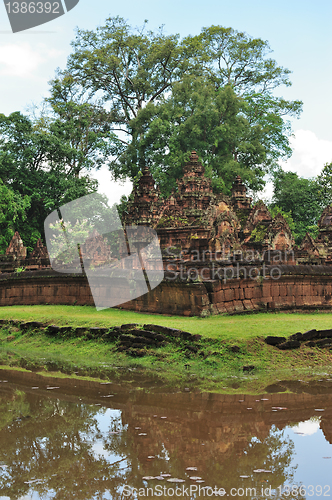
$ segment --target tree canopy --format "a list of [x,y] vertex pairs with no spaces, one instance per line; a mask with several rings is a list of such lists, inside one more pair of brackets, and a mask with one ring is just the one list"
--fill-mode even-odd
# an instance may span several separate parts
[[[280,66],[272,57],[268,42],[231,28],[215,25],[203,27],[200,33],[182,38],[176,34],[166,34],[163,27],[155,31],[149,30],[147,20],[141,28],[134,28],[121,17],[111,17],[95,30],[77,30],[66,68],[57,71],[50,83],[50,95],[45,99],[43,112],[35,119],[17,112],[7,116],[0,114],[0,159],[1,189],[9,207],[2,206],[2,220],[7,222],[8,230],[3,232],[2,245],[8,244],[13,228],[10,218],[24,234],[24,242],[30,250],[43,232],[44,219],[52,211],[66,203],[96,190],[98,184],[88,175],[91,170],[107,164],[115,179],[127,177],[136,180],[145,165],[149,167],[163,194],[168,195],[176,186],[176,179],[182,176],[182,167],[193,148],[197,151],[216,192],[229,193],[235,176],[240,175],[248,188],[256,192],[264,186],[267,172],[274,178],[274,196],[270,208],[276,212],[280,211],[295,224],[295,239],[298,244],[307,230],[314,232],[316,223],[323,208],[332,202],[332,164],[325,165],[321,174],[315,179],[305,179],[291,172],[282,172],[277,160],[290,158],[292,152],[289,143],[291,132],[290,119],[299,116],[303,104],[298,100],[292,101],[282,98],[281,89],[291,85],[289,70]],[[11,211],[16,203],[17,213]]]
[[229,190],[234,174],[241,173],[249,187],[256,189],[263,186],[265,173],[276,167],[276,159],[289,157],[291,153],[288,140],[290,127],[287,117],[300,115],[302,102],[288,101],[274,94],[280,85],[290,86],[289,72],[267,56],[271,52],[267,42],[222,26],[204,27],[199,35],[190,35],[181,40],[179,35],[166,35],[161,28],[158,32],[148,31],[145,23],[141,29],[134,29],[121,17],[111,17],[97,30],[78,30],[73,45],[73,52],[69,57],[66,72],[79,82],[83,92],[102,100],[107,111],[112,133],[112,158],[108,164],[115,178],[128,176],[133,179],[144,165],[149,165],[166,194],[175,184],[175,179],[181,175],[180,166],[193,148],[198,150],[216,189]]
[[[24,203],[25,217],[26,222],[20,230],[17,223],[15,227],[25,235],[24,242],[30,251],[39,237],[43,234],[44,220],[49,213],[65,203],[96,190],[97,182],[84,175],[78,178],[75,171],[68,164],[68,143],[50,130],[45,131],[31,121],[29,117],[22,115],[18,111],[8,116],[0,115],[0,173],[3,184],[12,191],[19,200],[29,199],[29,203]],[[18,206],[24,206],[20,202]]]

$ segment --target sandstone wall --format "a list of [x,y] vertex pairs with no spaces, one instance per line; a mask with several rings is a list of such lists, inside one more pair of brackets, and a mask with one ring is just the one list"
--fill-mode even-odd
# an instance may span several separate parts
[[[225,282],[218,280],[212,280],[200,282],[178,282],[165,280],[156,288],[150,292],[136,299],[121,305],[122,309],[163,314],[172,314],[188,316],[240,312],[247,310],[322,309],[332,309],[332,267],[318,266],[281,266],[282,276],[278,279],[269,278],[245,279],[230,279]],[[93,300],[88,283],[85,277],[78,275],[70,275],[60,274],[49,270],[24,273],[20,275],[12,274],[0,274],[0,306],[44,304],[94,305]],[[99,292],[106,295],[109,291],[105,282],[105,289]],[[121,290],[116,290],[117,295],[121,296]]]

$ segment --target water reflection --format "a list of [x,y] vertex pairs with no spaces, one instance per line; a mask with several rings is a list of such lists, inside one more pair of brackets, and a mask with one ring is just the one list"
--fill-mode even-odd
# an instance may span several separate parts
[[[52,380],[52,386],[47,386],[47,379],[34,375],[21,375],[1,371],[8,381],[0,383],[0,500],[56,499],[63,500],[115,499],[133,498],[147,493],[147,486],[160,498],[166,498],[168,488],[191,488],[183,496],[190,498],[199,497],[192,487],[224,488],[228,494],[232,488],[244,488],[232,498],[271,498],[262,490],[280,492],[282,485],[306,485],[309,476],[312,484],[330,485],[332,445],[332,389],[327,382],[323,382],[316,396],[311,386],[303,385],[298,394],[270,394],[263,396],[233,396],[198,393],[153,393],[140,390],[124,391],[121,387],[87,382]],[[170,479],[185,480],[175,484]],[[305,498],[300,492],[295,498]],[[326,489],[321,496],[332,492]]]

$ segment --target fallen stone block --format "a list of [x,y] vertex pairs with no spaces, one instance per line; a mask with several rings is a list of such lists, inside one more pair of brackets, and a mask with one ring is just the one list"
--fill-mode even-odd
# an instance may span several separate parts
[[46,333],[54,336],[58,334],[61,328],[55,325],[49,325],[46,329]]
[[179,338],[181,337],[181,333],[184,333],[180,330],[171,328],[158,325],[148,324],[143,325],[143,326],[146,330],[164,334],[175,338]]
[[143,345],[141,343],[137,343],[135,342],[133,343],[132,343],[131,347],[135,349],[140,349],[142,350]]
[[112,342],[117,339],[118,339],[121,333],[121,329],[118,327],[113,327],[106,333],[102,335],[102,337],[105,341],[109,341]]
[[283,343],[286,341],[286,337],[273,336],[269,336],[264,339],[264,342],[269,345],[275,346],[279,344]]
[[322,339],[329,338],[331,339],[332,337],[332,331],[331,329],[328,329],[324,330],[319,330],[318,333],[318,338]]
[[198,348],[195,346],[190,345],[186,345],[186,349],[194,353],[197,353],[198,352]]
[[328,347],[332,345],[332,339],[320,339],[322,340],[310,341],[306,344],[306,345],[310,347]]
[[166,336],[159,333],[156,333],[152,331],[135,329],[136,330],[130,330],[129,333],[133,335],[140,336],[150,339],[160,341],[166,341],[167,339],[167,337]]
[[123,331],[131,330],[136,328],[140,325],[136,324],[125,324],[121,325],[120,329]]
[[45,327],[45,324],[44,324],[40,322],[33,321],[29,322],[21,323],[19,327],[22,331],[26,331],[29,329],[40,329]]
[[301,343],[299,341],[295,340],[290,340],[283,343],[278,344],[277,347],[279,349],[284,350],[295,349],[299,347],[300,347]]
[[83,327],[78,327],[74,329],[74,332],[76,336],[83,336],[86,332],[87,328]]
[[134,342],[137,343],[145,345],[154,345],[155,342],[152,339],[146,338],[142,336],[136,336]]
[[121,342],[134,342],[135,340],[135,336],[127,334],[128,335],[122,334],[120,335],[118,336],[120,337],[118,337]]
[[289,340],[297,340],[301,341],[303,336],[304,335],[300,332],[298,332],[294,334],[289,337]]
[[148,353],[143,349],[128,349],[125,353],[133,357],[142,357],[146,355]]
[[314,329],[304,332],[301,339],[302,341],[311,340],[318,338],[318,333],[316,329]]
[[109,329],[108,328],[104,328],[93,327],[89,328],[89,333],[92,334],[93,337],[99,337],[107,333]]
[[71,333],[72,331],[72,327],[68,326],[63,326],[65,327],[59,327],[58,334],[62,334]]

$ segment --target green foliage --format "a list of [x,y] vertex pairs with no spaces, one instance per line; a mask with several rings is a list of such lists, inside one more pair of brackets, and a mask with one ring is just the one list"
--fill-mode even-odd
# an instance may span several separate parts
[[267,231],[267,227],[265,225],[259,224],[253,229],[253,230],[251,234],[251,241],[255,242],[256,243],[262,243],[265,237]]
[[25,229],[27,217],[27,212],[30,206],[30,198],[27,196],[22,196],[3,184],[2,180],[0,180],[0,253],[4,253],[16,230],[20,230],[21,237],[24,237],[27,233]]
[[[17,198],[18,209],[23,204],[19,200],[25,200],[25,212],[24,225],[17,217],[13,218],[15,229],[11,223],[7,231],[14,229],[19,231],[28,250],[32,250],[37,240],[44,233],[44,220],[49,213],[65,203],[96,190],[97,182],[86,176],[78,177],[76,170],[67,165],[67,156],[68,148],[65,139],[41,127],[40,122],[36,125],[28,117],[16,112],[8,116],[0,114],[0,173],[3,184],[12,190]],[[5,242],[8,247],[9,235],[2,233]]]
[[289,227],[292,232],[294,232],[296,228],[295,225],[293,218],[291,214],[291,211],[287,212],[286,212],[276,205],[273,205],[269,210],[273,219],[277,214],[281,214],[288,224]]
[[155,33],[147,30],[146,26],[135,30],[119,17],[106,19],[105,25],[93,31],[77,30],[76,40],[72,43],[74,50],[68,61],[68,71],[75,77],[79,78],[83,89],[92,94],[101,94],[108,107],[113,132],[118,133],[113,142],[115,159],[110,162],[111,169],[117,177],[129,175],[132,179],[144,163],[145,157],[140,140],[142,129],[148,119],[150,104],[157,100],[171,88],[172,83],[178,79],[188,65],[187,59],[183,55],[177,35],[166,36],[161,29]]
[[15,273],[18,274],[19,274],[25,271],[26,269],[26,267],[19,267],[15,269]]
[[318,194],[319,200],[324,208],[332,203],[332,162],[324,165],[322,172],[318,175],[316,179],[318,186]]
[[[15,334],[15,340],[7,342],[6,339],[11,332],[4,326],[0,331],[0,360],[15,366],[44,366],[49,370],[61,370],[66,373],[79,371],[81,375],[89,375],[110,377],[110,380],[134,380],[138,370],[143,371],[146,377],[160,378],[166,385],[180,386],[189,379],[198,387],[216,391],[231,391],[235,374],[243,387],[236,390],[240,393],[244,386],[251,392],[261,393],[268,384],[278,379],[283,380],[304,375],[313,376],[313,365],[318,372],[330,370],[331,364],[328,351],[324,354],[318,349],[312,353],[312,363],[308,366],[307,354],[301,351],[285,353],[264,344],[263,339],[267,334],[288,337],[295,332],[313,329],[328,329],[330,320],[329,315],[316,313],[304,314],[263,313],[235,316],[222,315],[203,318],[158,315],[158,322],[155,315],[115,309],[108,309],[97,312],[94,307],[84,306],[18,306],[2,307],[0,311],[1,319],[28,321],[39,321],[50,324],[90,327],[103,327],[118,326],[129,323],[144,324],[157,324],[179,329],[204,336],[199,346],[205,356],[197,355],[186,357],[176,343],[150,351],[148,356],[133,359],[116,350],[116,345],[97,339],[89,341],[82,337],[50,337],[41,332],[36,331],[25,334]],[[243,374],[243,365],[255,365],[258,378],[250,376],[251,384]],[[234,338],[240,349],[240,353],[234,353],[227,347],[234,344]],[[190,372],[184,365],[190,364]]]
[[307,179],[299,176],[295,173],[291,172],[285,172],[280,169],[274,175],[274,194],[271,206],[272,209],[277,206],[292,217],[295,227],[294,237],[297,244],[301,242],[307,231],[312,231],[313,226],[315,227],[322,211],[322,206],[319,194],[319,185],[315,179]]
[[61,143],[62,162],[65,164],[67,175],[78,178],[83,169],[100,168],[112,153],[112,141],[116,138],[109,127],[112,120],[110,113],[103,108],[101,101],[89,99],[85,94],[79,82],[66,72],[61,73],[58,69],[55,79],[51,81],[51,96],[45,100],[50,106],[50,112],[45,121],[45,116],[41,116],[36,125],[44,130]]
[[56,258],[61,260],[62,263],[67,264],[73,262],[77,255],[78,250],[77,245],[68,246],[67,233],[71,240],[85,242],[87,237],[92,233],[93,229],[89,220],[85,219],[72,225],[70,221],[65,223],[62,219],[57,221],[49,226],[52,233],[50,239],[52,246],[52,251],[50,255],[50,259]]
[[162,30],[155,33],[147,30],[146,25],[141,29],[133,29],[123,18],[115,17],[106,20],[105,24],[94,31],[78,30],[73,45],[74,51],[69,58],[66,73],[67,77],[82,84],[80,94],[101,95],[107,105],[113,157],[109,164],[115,178],[127,176],[133,179],[144,164],[148,164],[163,193],[168,195],[182,173],[182,166],[193,148],[198,151],[217,191],[228,193],[235,175],[239,174],[253,190],[263,187],[265,173],[276,167],[276,159],[289,157],[291,153],[288,140],[290,126],[285,116],[299,116],[302,103],[298,101],[289,101],[275,96],[275,89],[282,85],[290,86],[289,70],[280,67],[268,56],[270,49],[267,42],[221,26],[204,27],[199,35],[187,37],[180,41],[178,35],[165,35]]
[[248,212],[249,211],[240,209],[236,211],[236,215],[240,223],[242,229],[243,229],[247,221],[248,217]]
[[189,224],[188,220],[180,217],[178,216],[167,216],[165,217],[161,217],[158,223],[158,227],[162,228],[163,227],[181,227]]

